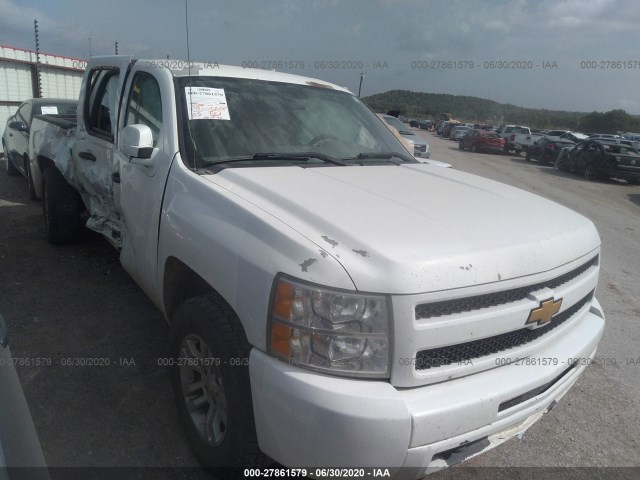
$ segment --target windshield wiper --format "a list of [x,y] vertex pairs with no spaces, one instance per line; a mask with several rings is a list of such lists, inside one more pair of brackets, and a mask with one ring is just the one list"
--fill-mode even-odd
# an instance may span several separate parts
[[404,154],[396,152],[371,152],[369,153],[359,153],[356,157],[346,160],[359,160],[376,159],[380,159],[389,160],[393,158],[398,158],[405,162],[414,162],[416,160]]
[[268,152],[260,152],[251,156],[234,158],[224,160],[212,161],[204,163],[203,168],[237,162],[245,162],[254,160],[269,161],[308,161],[313,158],[318,159],[330,164],[344,166],[346,164],[335,158],[316,152],[298,152],[290,153]]
[[253,157],[253,159],[262,160],[308,160],[312,158],[316,158],[331,164],[345,166],[346,164],[335,158],[318,152],[296,152],[294,153],[256,153]]

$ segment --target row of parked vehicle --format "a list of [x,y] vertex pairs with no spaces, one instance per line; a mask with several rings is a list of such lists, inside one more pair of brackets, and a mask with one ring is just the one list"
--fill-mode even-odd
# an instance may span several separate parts
[[484,126],[465,124],[455,122],[442,122],[435,128],[439,135],[458,142],[459,149],[475,151],[514,152],[517,156],[524,151],[526,161],[537,161],[542,164],[552,164],[560,170],[583,174],[586,179],[592,181],[609,178],[623,179],[634,185],[640,184],[640,137],[636,135],[588,134],[566,130],[533,130],[528,127],[516,125]]

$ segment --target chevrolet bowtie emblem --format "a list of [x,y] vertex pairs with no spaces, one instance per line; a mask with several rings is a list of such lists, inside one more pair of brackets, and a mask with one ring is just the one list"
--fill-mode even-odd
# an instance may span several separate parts
[[540,302],[540,306],[538,308],[532,309],[525,325],[529,325],[533,323],[537,323],[540,326],[547,324],[560,309],[562,302],[562,298],[556,301],[552,298]]

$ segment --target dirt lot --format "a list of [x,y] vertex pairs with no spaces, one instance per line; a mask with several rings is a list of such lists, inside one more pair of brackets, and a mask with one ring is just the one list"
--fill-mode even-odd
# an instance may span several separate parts
[[[52,247],[43,240],[41,203],[28,200],[26,182],[22,177],[8,177],[1,173],[0,186],[0,309],[9,326],[13,356],[19,359],[51,358],[52,366],[17,365],[17,368],[49,466],[59,467],[128,466],[178,467],[198,465],[186,444],[177,417],[167,368],[158,365],[158,359],[168,356],[168,328],[162,316],[119,265],[117,253],[100,237],[87,232],[85,242],[65,247]],[[512,441],[466,463],[464,469],[459,468],[437,474],[432,478],[464,478],[479,467],[585,467],[640,466],[640,240],[640,188],[614,181],[593,183],[513,156],[460,152],[455,143],[421,131],[432,147],[432,158],[452,163],[456,168],[517,186],[555,200],[591,218],[599,229],[603,244],[603,267],[597,295],[607,314],[607,329],[597,355],[601,361],[591,367],[557,407],[526,433],[522,441]],[[68,366],[78,358],[94,358],[107,366]],[[153,478],[178,478],[176,471],[158,472]],[[189,470],[189,478],[208,478],[208,472]],[[491,470],[491,478],[507,478],[507,470]]]

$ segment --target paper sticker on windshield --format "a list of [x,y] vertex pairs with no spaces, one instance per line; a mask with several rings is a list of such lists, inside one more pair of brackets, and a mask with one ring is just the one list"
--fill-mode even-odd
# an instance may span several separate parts
[[56,115],[58,114],[58,110],[57,106],[41,106],[41,111],[43,115]]
[[220,88],[200,87],[185,87],[187,107],[189,115],[189,119],[207,119],[230,120],[229,111],[224,90]]

